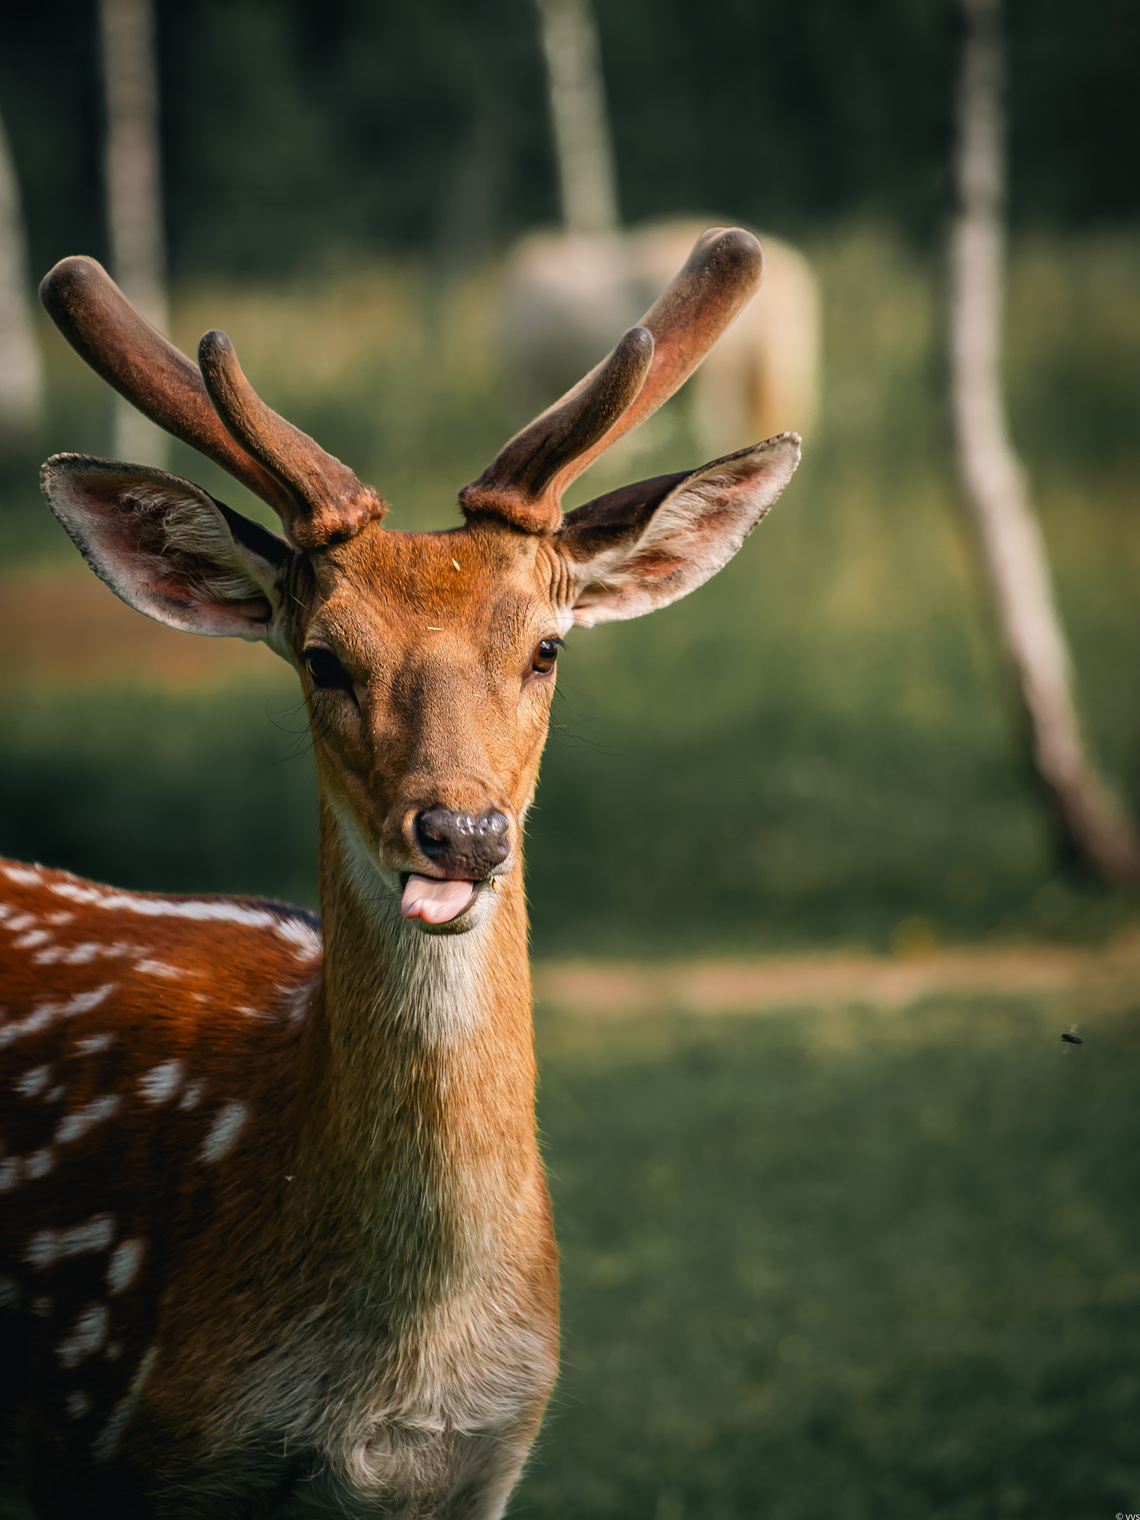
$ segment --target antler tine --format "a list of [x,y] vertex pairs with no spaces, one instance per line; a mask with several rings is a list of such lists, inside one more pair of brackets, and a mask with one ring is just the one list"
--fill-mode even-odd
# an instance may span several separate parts
[[68,342],[95,372],[151,420],[213,460],[278,512],[284,520],[297,511],[297,504],[284,486],[238,445],[223,426],[207,394],[198,367],[140,316],[101,266],[90,257],[71,256],[54,265],[40,285],[40,300]]
[[565,490],[601,453],[662,405],[686,380],[754,292],[763,276],[764,258],[758,239],[743,229],[712,228],[701,235],[681,271],[641,321],[587,377],[507,443],[483,475],[460,493],[460,504],[466,515],[495,515],[528,532],[554,532],[561,523],[561,498]]
[[304,504],[303,511],[285,525],[291,537],[301,548],[316,548],[351,537],[369,522],[381,519],[388,512],[386,502],[371,488],[361,483],[354,472],[264,403],[245,377],[232,344],[224,332],[215,330],[205,334],[199,344],[199,365],[209,396],[227,430],[254,459],[282,483]]
[[145,321],[95,260],[78,255],[62,260],[48,273],[40,287],[41,300],[67,340],[103,379],[153,421],[216,462],[278,512],[292,543],[306,550],[347,538],[386,512],[384,501],[345,466],[260,401],[245,378],[229,340],[221,333],[208,333],[202,341],[203,371]]
[[642,325],[627,330],[613,351],[567,394],[508,442],[480,478],[460,491],[459,502],[466,516],[489,515],[501,517],[527,532],[542,533],[556,530],[561,519],[560,492],[553,489],[553,483],[581,451],[607,435],[638,396],[655,355],[653,337]]

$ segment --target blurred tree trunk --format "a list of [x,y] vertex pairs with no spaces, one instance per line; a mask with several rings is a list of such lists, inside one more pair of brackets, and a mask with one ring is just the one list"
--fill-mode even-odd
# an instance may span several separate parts
[[34,426],[42,417],[44,390],[43,364],[36,337],[29,283],[25,230],[18,182],[4,126],[0,120],[0,426],[20,432]]
[[[114,278],[127,297],[151,324],[165,333],[168,327],[160,161],[158,88],[152,0],[99,0],[106,117],[105,174],[108,225]],[[116,398],[115,453],[119,458],[154,464],[164,463],[166,436],[124,400]]]
[[599,43],[588,0],[536,0],[550,85],[550,96],[565,230],[570,233],[594,234],[616,232],[620,224],[614,158],[607,116]]
[[1140,839],[1120,811],[1085,749],[1075,706],[1069,652],[1055,602],[1044,540],[1029,497],[1026,478],[1009,437],[1000,380],[1005,240],[1005,140],[999,0],[962,0],[966,29],[958,93],[956,170],[959,204],[950,244],[951,282],[950,335],[953,409],[961,473],[976,519],[999,616],[1031,726],[1036,766],[1056,800],[1060,816],[1076,848],[1104,877],[1120,881],[1140,882]]

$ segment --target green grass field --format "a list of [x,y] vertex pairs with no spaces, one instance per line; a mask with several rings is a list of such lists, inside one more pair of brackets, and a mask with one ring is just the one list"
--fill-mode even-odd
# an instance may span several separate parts
[[1140,1056],[1140,1005],[1082,1029],[1086,1044],[1065,1049],[1058,1010],[1015,1000],[938,1000],[891,1014],[860,1007],[731,1020],[602,1023],[562,1016],[540,1020],[541,1118],[564,1259],[564,1370],[539,1446],[512,1512],[522,1516],[718,1520],[935,1520],[1097,1520],[1140,1507],[1140,1221],[1140,1127],[1133,1062]]

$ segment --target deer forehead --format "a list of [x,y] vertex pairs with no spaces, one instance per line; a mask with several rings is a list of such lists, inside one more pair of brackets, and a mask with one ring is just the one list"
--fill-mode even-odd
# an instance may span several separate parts
[[548,539],[494,527],[466,528],[444,533],[398,533],[373,525],[349,541],[312,557],[314,593],[308,605],[302,633],[310,638],[324,636],[369,663],[370,658],[397,650],[440,650],[446,641],[469,645],[474,652],[514,652],[516,645],[556,632],[564,571],[558,551]]

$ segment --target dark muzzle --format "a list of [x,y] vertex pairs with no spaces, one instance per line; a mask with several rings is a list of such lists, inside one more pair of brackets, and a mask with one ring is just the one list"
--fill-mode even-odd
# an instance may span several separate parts
[[415,823],[416,840],[426,859],[445,876],[458,879],[481,880],[506,859],[510,851],[509,820],[503,813],[494,810],[478,815],[459,813],[436,806],[421,813]]

